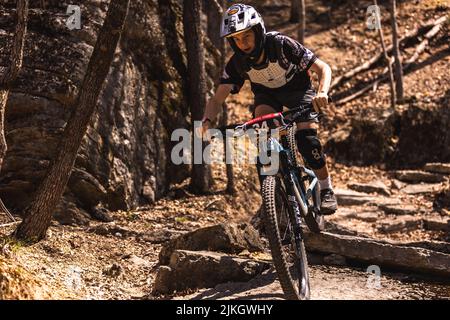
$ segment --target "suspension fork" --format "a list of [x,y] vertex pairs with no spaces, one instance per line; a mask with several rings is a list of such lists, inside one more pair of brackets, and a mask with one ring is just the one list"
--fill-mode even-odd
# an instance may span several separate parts
[[301,192],[298,187],[298,182],[296,178],[292,172],[289,172],[288,177],[287,176],[289,183],[289,195],[293,197],[295,199],[300,210],[300,214],[305,218],[308,212],[308,208],[306,204],[306,200]]
[[[295,162],[292,161],[291,156],[284,147],[284,153],[280,154],[280,158],[281,168],[283,171],[283,175],[287,178],[286,185],[291,186],[289,193],[290,195],[294,196],[300,208],[302,216],[305,218],[308,213],[307,200],[311,195],[315,185],[317,182],[317,177],[309,186],[306,190],[303,180],[303,171],[307,176],[312,175],[314,178],[315,176],[314,172],[306,168],[302,167],[298,167]],[[282,136],[282,144],[287,146],[287,140],[286,136]]]
[[299,209],[305,205],[300,196],[300,201],[298,201],[300,194],[296,185],[295,180],[295,176],[291,170],[288,170],[287,175],[283,175],[285,182],[285,187],[288,198],[289,206],[290,225],[292,229],[293,240],[293,248],[296,257],[302,257],[301,247],[301,243],[303,240],[303,234],[301,226],[301,215],[303,215],[303,209]]
[[294,222],[291,219],[291,222],[296,240],[300,240],[302,235],[301,226],[301,216],[305,217],[308,211],[301,193],[298,188],[298,180],[296,177],[291,164],[289,161],[289,157],[286,151],[284,150],[279,154],[280,158],[280,171],[282,175],[288,199],[290,206],[290,213],[293,217]]

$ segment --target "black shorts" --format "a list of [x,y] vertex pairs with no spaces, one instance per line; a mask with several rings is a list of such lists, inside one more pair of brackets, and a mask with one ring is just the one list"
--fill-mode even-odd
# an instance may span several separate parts
[[[280,92],[269,93],[269,92],[255,92],[254,105],[251,110],[254,117],[256,107],[262,104],[268,105],[275,109],[278,113],[279,112],[283,111],[283,106],[289,109],[295,108],[303,105],[311,103],[312,99],[315,95],[315,90],[310,90],[306,91],[295,91],[286,93]],[[305,114],[301,121],[310,121],[319,122],[318,118],[319,114],[312,109],[311,112]]]

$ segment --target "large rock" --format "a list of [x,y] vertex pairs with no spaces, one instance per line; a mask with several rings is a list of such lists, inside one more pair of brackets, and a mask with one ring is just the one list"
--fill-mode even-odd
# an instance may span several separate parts
[[376,201],[376,197],[368,194],[367,193],[359,192],[351,190],[336,188],[334,191],[339,205],[350,205],[348,206],[355,205],[360,205]]
[[401,171],[396,171],[395,174],[396,178],[401,181],[411,183],[422,183],[420,182],[429,183],[437,183],[445,181],[445,179],[443,175],[423,171],[415,170],[399,170]]
[[395,148],[395,151],[387,164],[392,167],[403,168],[407,167],[411,168],[416,167],[420,167],[431,162],[450,162],[450,130],[448,130],[450,121],[450,115],[449,100],[448,94],[441,97],[441,101],[437,101],[434,106],[428,105],[421,105],[419,101],[412,101],[407,109],[400,114],[396,122],[398,133],[398,142]]
[[96,178],[87,172],[80,169],[74,168],[71,175],[68,184],[68,186],[74,195],[75,194],[79,200],[85,207],[89,208],[93,208],[100,202],[104,200],[107,194],[105,189]]
[[450,112],[448,95],[444,95],[434,106],[422,106],[419,101],[410,101],[403,111],[392,114],[387,113],[383,114],[378,107],[366,108],[363,116],[353,118],[344,126],[331,133],[325,146],[326,151],[333,155],[336,160],[358,165],[369,165],[375,163],[384,163],[390,168],[412,168],[422,166],[429,162],[450,162],[450,133],[448,129],[450,121]]
[[427,184],[421,183],[423,184],[410,184],[405,187],[401,190],[401,192],[412,195],[419,194],[424,194],[433,193],[441,189],[443,185],[439,184]]
[[399,190],[405,187],[406,185],[407,184],[396,179],[392,179],[391,182],[391,189]]
[[[351,230],[337,223],[326,221],[325,224],[325,229],[326,231],[334,234],[349,235],[355,236],[360,234],[357,231],[353,230]],[[305,227],[304,230],[307,230]]]
[[88,225],[90,221],[91,215],[83,209],[76,206],[74,202],[63,199],[58,205],[53,215],[56,220],[60,223],[64,225]]
[[[178,181],[188,175],[187,165],[174,168],[170,160],[170,152],[173,144],[170,140],[171,133],[175,128],[188,128],[184,84],[186,80],[186,68],[183,58],[185,49],[182,37],[182,11],[179,1],[136,0],[130,2],[130,9],[122,37],[98,101],[98,111],[93,118],[79,151],[74,170],[65,194],[66,201],[70,201],[90,214],[95,206],[101,203],[110,210],[128,210],[147,203],[151,203],[165,194],[171,181]],[[6,134],[8,149],[0,177],[0,196],[12,211],[21,213],[30,202],[52,159],[81,84],[96,40],[97,34],[105,16],[108,1],[77,1],[81,8],[82,30],[70,30],[66,26],[66,9],[73,1],[47,1],[44,10],[40,1],[31,1],[23,67],[8,100],[6,111]],[[0,7],[0,67],[8,64],[9,47],[14,30],[16,1],[5,0]],[[208,52],[205,56],[208,74],[216,73],[219,58],[205,39]],[[207,76],[208,90],[212,84],[211,78]],[[73,220],[58,215],[58,219]]]
[[374,181],[370,183],[352,183],[348,184],[348,188],[359,192],[372,193],[376,193],[381,194],[386,196],[390,196],[391,194],[388,188],[383,182],[379,181]]
[[244,223],[239,225],[231,223],[229,224],[221,224],[199,229],[182,235],[166,243],[162,248],[159,255],[160,264],[168,264],[170,257],[174,251],[179,249],[196,251],[203,250],[217,251],[227,253],[234,254],[239,253],[244,250],[248,250],[251,252],[262,251],[264,248],[258,233],[251,225]]
[[170,257],[170,262],[168,266],[161,266],[156,277],[153,287],[153,293],[158,294],[165,294],[182,290],[214,287],[218,284],[228,282],[244,282],[248,281],[268,268],[269,264],[265,262],[246,259],[215,252],[199,251],[175,250]]
[[352,219],[356,219],[361,221],[370,222],[375,222],[379,220],[379,212],[377,211],[365,211],[353,210],[350,212],[345,212],[342,208],[339,213],[339,221],[341,220]]
[[423,220],[419,218],[410,217],[406,217],[408,218],[399,219],[400,221],[393,223],[382,223],[378,228],[379,231],[385,233],[393,233],[401,231],[403,232],[420,229],[423,227]]
[[379,208],[383,210],[385,214],[404,215],[412,215],[418,212],[418,208],[416,206],[412,205],[405,205],[401,204],[403,205],[380,205]]
[[446,174],[450,174],[450,163],[426,163],[423,169],[426,171],[437,173]]
[[391,137],[394,133],[393,120],[392,115],[385,118],[378,116],[372,117],[352,118],[349,124],[330,135],[325,146],[326,151],[333,155],[336,160],[358,165],[368,165],[385,161],[393,152],[393,146]]
[[450,232],[450,219],[443,219],[445,220],[428,218],[427,219],[423,219],[424,229],[428,230]]
[[445,209],[450,210],[450,186],[448,185],[445,187],[437,193],[434,200],[433,205],[434,208],[439,210],[444,208]]
[[327,232],[322,232],[321,234],[309,233],[305,233],[305,245],[307,250],[337,254],[348,258],[366,262],[372,264],[376,264],[380,266],[385,266],[443,276],[448,278],[450,275],[450,255],[444,253],[426,249],[404,245],[400,243],[390,242],[351,236],[331,234]]
[[[402,243],[402,246],[415,247],[417,247],[448,254],[450,254],[450,242],[431,240],[423,240],[425,241],[410,242],[406,243]],[[449,231],[450,229],[450,228],[448,228]],[[450,223],[449,226],[450,227]]]

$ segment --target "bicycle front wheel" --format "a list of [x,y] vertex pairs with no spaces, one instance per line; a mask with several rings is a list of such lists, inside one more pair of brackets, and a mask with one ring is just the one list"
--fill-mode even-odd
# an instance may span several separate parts
[[275,176],[268,176],[264,179],[262,191],[265,230],[268,238],[273,260],[278,277],[284,293],[287,299],[294,300],[298,300],[309,299],[310,293],[307,259],[303,241],[300,237],[295,237],[293,227],[295,223],[293,214],[290,214],[291,208],[289,204],[286,192],[281,183],[280,179]]

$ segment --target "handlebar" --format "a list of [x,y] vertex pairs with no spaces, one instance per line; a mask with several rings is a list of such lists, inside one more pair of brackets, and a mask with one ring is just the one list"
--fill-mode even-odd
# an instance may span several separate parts
[[[253,125],[262,123],[267,120],[280,119],[283,125],[287,126],[293,123],[300,118],[306,113],[311,111],[313,108],[312,103],[307,103],[309,104],[304,105],[282,112],[278,112],[264,115],[250,120],[240,124],[233,124],[216,128],[218,130],[222,133],[226,133],[226,130],[232,129],[245,131],[249,129]],[[286,116],[290,115],[293,114],[295,115],[291,118],[286,120]]]

